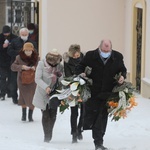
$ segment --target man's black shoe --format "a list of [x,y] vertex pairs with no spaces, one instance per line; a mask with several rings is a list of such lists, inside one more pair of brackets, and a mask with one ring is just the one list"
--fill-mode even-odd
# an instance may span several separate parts
[[18,104],[18,100],[14,98],[12,98],[14,104]]
[[83,138],[82,133],[78,133],[77,138],[79,139],[77,140],[82,140]]
[[108,150],[108,148],[107,148],[102,145],[98,146],[96,146],[95,150]]
[[5,100],[5,96],[2,96],[1,99],[2,101]]

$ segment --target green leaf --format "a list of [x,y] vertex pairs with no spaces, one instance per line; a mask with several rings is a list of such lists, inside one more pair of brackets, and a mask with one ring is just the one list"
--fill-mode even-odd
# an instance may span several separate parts
[[69,105],[67,104],[63,105],[60,105],[59,107],[59,111],[61,114],[64,113],[65,110],[68,109],[69,109]]

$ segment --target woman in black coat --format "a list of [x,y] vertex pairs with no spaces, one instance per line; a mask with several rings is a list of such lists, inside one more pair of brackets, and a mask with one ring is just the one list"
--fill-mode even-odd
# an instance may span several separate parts
[[[75,69],[76,67],[80,62],[83,58],[83,54],[80,51],[80,45],[74,44],[69,47],[69,51],[65,53],[64,53],[63,57],[64,61],[64,69],[65,77],[69,77],[75,75]],[[71,115],[70,120],[71,126],[72,142],[72,143],[76,143],[77,141],[77,139],[82,140],[83,138],[82,134],[83,126],[83,106],[82,103],[79,107],[79,105],[77,105],[70,107],[71,111]],[[78,110],[80,106],[80,110],[79,123],[78,120]]]
[[83,72],[84,72],[86,66],[92,67],[92,71],[89,77],[93,80],[93,84],[91,88],[91,97],[85,104],[85,111],[83,129],[86,130],[92,129],[92,136],[94,140],[95,148],[95,150],[106,150],[108,149],[103,146],[103,137],[105,133],[107,124],[107,120],[108,116],[107,107],[106,105],[108,97],[111,95],[113,87],[116,85],[115,78],[114,80],[115,75],[121,73],[121,76],[118,82],[121,84],[123,83],[125,78],[126,78],[126,67],[125,67],[122,54],[114,50],[112,50],[112,45],[110,40],[102,40],[100,46],[96,50],[88,51],[83,59],[77,68],[76,73],[79,74]]

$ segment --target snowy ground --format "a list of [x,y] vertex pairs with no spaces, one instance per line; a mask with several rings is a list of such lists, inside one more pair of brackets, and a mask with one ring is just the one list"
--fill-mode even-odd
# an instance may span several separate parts
[[[71,144],[70,125],[69,119],[70,115],[70,110],[66,110],[64,114],[60,114],[58,111],[57,120],[54,129],[53,140],[49,143],[43,143],[43,132],[41,122],[41,111],[36,108],[34,112],[34,122],[21,122],[21,107],[13,104],[11,99],[8,98],[4,101],[0,101],[0,150],[59,150],[94,150],[93,140],[91,136],[91,131],[84,131],[83,133],[84,139],[76,144]],[[143,98],[138,94],[136,101],[138,102],[138,106],[134,108],[128,115],[128,118],[119,120],[118,122],[113,122],[109,119],[107,130],[106,134],[104,138],[104,146],[108,147],[111,150],[150,150],[150,100]]]

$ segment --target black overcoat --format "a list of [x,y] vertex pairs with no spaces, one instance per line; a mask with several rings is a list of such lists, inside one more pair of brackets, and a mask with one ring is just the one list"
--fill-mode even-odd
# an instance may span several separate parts
[[[114,87],[117,83],[115,79],[114,80],[115,75],[121,73],[126,79],[126,73],[127,71],[125,65],[124,66],[123,56],[122,54],[114,50],[113,49],[110,57],[104,65],[104,63],[101,58],[99,49],[97,48],[96,50],[88,51],[78,66],[76,70],[76,74],[80,74],[80,73],[84,72],[86,66],[88,66],[92,68],[92,71],[89,77],[90,78],[93,80],[93,84],[91,87],[91,97],[85,104],[85,110],[84,125],[84,129],[91,129],[96,119],[98,114],[97,112],[101,110],[106,107],[106,103],[108,98],[112,93],[113,86]],[[107,116],[107,112],[105,115]]]
[[111,56],[106,63],[107,64],[104,64],[100,56],[100,53],[98,47],[96,50],[88,51],[83,59],[76,69],[76,73],[79,74],[83,72],[84,72],[86,66],[88,66],[92,68],[92,71],[90,76],[88,77],[91,78],[93,80],[93,84],[91,88],[92,99],[102,100],[106,100],[110,95],[112,92],[113,87],[116,85],[115,78],[114,80],[115,75],[120,73],[121,72],[125,79],[127,70],[124,64],[123,57],[124,56],[120,53],[114,50],[112,50]]

